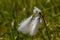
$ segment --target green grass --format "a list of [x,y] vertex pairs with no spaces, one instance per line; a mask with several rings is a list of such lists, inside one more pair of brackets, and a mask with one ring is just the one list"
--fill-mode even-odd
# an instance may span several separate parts
[[[60,40],[60,0],[49,0],[51,1],[45,0],[0,0],[0,40]],[[26,35],[22,33],[20,33],[17,31],[18,25],[23,19],[27,18],[33,14],[33,7],[35,6],[42,10],[43,15],[44,13],[44,18],[46,22],[46,24],[50,24],[46,27],[44,24],[44,22],[42,22],[38,31],[36,35],[34,36]],[[48,35],[47,33],[48,30]],[[46,29],[47,27],[47,31]],[[48,38],[48,36],[49,36],[49,37]],[[1,39],[2,38],[4,39]]]

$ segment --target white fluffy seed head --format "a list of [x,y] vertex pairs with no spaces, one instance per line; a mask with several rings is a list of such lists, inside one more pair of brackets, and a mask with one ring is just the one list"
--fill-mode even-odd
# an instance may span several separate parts
[[41,10],[40,10],[36,7],[35,6],[33,11],[35,14],[41,12]]

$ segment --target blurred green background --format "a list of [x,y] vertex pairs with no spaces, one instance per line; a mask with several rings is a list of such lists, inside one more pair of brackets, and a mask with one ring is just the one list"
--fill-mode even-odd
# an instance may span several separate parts
[[[60,40],[60,0],[0,0],[0,40]],[[26,34],[20,33],[17,31],[18,25],[23,19],[27,18],[33,14],[33,8],[35,6],[42,10],[42,12],[44,14],[44,19],[45,19],[47,26],[47,27],[44,25],[44,22],[41,23],[40,28],[38,30],[37,34],[35,36],[25,35]],[[48,31],[48,34],[47,34],[47,31]],[[46,28],[47,28],[47,29]]]

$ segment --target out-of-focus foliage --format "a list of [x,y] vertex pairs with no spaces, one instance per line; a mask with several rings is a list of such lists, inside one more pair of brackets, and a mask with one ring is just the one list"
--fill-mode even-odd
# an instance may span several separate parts
[[[60,0],[0,0],[0,40],[60,40]],[[42,12],[44,15],[45,20],[48,27],[47,26],[48,30],[47,28],[48,33],[47,35],[46,28],[44,25],[44,22],[41,23],[43,24],[41,24],[37,34],[34,36],[27,35],[20,33],[17,31],[18,25],[23,19],[27,18],[31,15],[33,14],[33,7],[35,6],[42,10]],[[48,36],[49,34],[49,38]]]

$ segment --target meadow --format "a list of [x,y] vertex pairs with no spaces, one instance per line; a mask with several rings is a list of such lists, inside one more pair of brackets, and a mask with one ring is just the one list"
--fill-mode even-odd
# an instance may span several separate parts
[[[0,0],[0,40],[60,40],[60,0]],[[33,8],[34,8],[34,6],[38,7],[42,12],[44,14],[44,18],[46,23],[46,26],[45,26],[45,23],[44,22],[41,23],[40,28],[38,29],[38,31],[36,35],[32,36],[29,35],[29,34],[26,35],[26,34],[23,34],[23,33],[17,31],[17,28],[18,28],[21,21],[26,18],[27,18],[33,14]],[[47,26],[47,27],[46,27]]]

